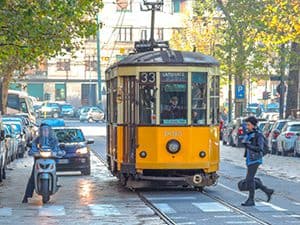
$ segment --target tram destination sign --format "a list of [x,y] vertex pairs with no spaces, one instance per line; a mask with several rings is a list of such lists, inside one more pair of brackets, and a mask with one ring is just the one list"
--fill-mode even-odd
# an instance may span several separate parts
[[187,80],[187,73],[185,72],[161,72],[161,82],[186,82]]

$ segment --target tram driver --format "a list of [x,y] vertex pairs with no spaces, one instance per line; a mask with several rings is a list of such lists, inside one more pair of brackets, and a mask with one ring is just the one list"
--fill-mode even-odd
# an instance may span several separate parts
[[172,96],[169,101],[169,103],[166,108],[162,113],[162,118],[165,119],[178,119],[183,118],[183,113],[182,108],[178,105],[179,100],[177,96]]

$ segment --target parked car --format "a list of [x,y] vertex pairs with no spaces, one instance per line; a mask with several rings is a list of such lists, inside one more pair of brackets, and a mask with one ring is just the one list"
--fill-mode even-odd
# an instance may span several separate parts
[[27,118],[22,115],[4,115],[2,118],[4,122],[12,122],[12,123],[16,122],[21,124],[22,135],[23,134],[25,134],[25,139],[27,144],[31,142],[33,138],[34,134],[32,128],[32,124]]
[[1,120],[0,123],[0,182],[2,182],[2,179],[5,179],[5,168],[7,163],[7,159],[6,154],[7,156],[7,150],[5,144],[5,136],[3,126]]
[[259,121],[258,124],[258,129],[262,132],[264,128],[268,122],[269,121]]
[[294,155],[295,157],[299,157],[300,155],[300,132],[299,132],[296,134],[297,136],[294,147]]
[[4,123],[3,125],[4,127],[6,143],[6,146],[8,150],[8,158],[9,162],[11,162],[18,158],[18,153],[19,139],[17,139],[17,135],[12,124],[6,124]]
[[242,118],[236,118],[236,124],[235,122],[234,128],[231,135],[232,137],[233,146],[240,147],[242,147],[243,146],[242,141],[246,132],[246,125],[245,118],[240,117]]
[[60,104],[61,110],[61,116],[64,117],[74,117],[75,113],[75,108],[70,104],[64,103],[66,104]]
[[40,109],[39,110],[39,117],[41,118],[45,118],[50,117],[57,118],[61,116],[61,111],[59,103],[53,102],[46,102],[42,104]]
[[294,148],[297,137],[297,133],[300,133],[300,121],[291,121],[286,123],[277,139],[277,145],[278,151],[277,149],[277,154],[286,156],[287,155],[290,153],[293,153],[294,155]]
[[57,171],[80,171],[84,175],[88,175],[91,173],[90,158],[90,149],[89,144],[93,144],[95,142],[92,140],[86,140],[81,129],[77,128],[65,127],[54,127],[53,129],[60,145],[60,148],[66,152],[62,159],[57,159]]
[[275,122],[273,121],[267,121],[262,131],[262,132],[266,139],[268,139],[269,136],[271,132],[273,126]]
[[14,136],[17,140],[18,145],[17,150],[17,157],[19,158],[23,158],[25,153],[27,149],[27,141],[26,143],[24,132],[23,134],[21,124],[14,122],[16,123],[10,123],[14,131]]
[[279,121],[275,122],[270,133],[269,138],[268,136],[268,141],[269,151],[273,154],[277,154],[277,138],[280,134],[282,129],[284,126],[289,120],[277,120]]
[[48,119],[44,119],[40,122],[46,124],[47,124],[52,127],[61,127],[65,126],[65,121],[63,119],[55,118],[50,118]]
[[105,115],[103,111],[100,108],[96,107],[88,107],[90,108],[85,108],[81,113],[79,118],[81,122],[86,121],[90,122],[97,121],[95,122],[104,121],[105,117]]

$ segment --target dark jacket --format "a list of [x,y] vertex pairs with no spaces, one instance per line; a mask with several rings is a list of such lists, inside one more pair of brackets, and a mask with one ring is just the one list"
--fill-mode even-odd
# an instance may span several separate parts
[[249,165],[256,163],[257,163],[261,164],[262,162],[263,153],[264,141],[263,134],[255,129],[247,134],[244,139],[245,148],[245,152],[244,156],[246,157],[246,164]]

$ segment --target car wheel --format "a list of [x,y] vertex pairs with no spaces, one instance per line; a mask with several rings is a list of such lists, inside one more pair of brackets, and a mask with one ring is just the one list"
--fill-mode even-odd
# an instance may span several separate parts
[[53,118],[58,118],[59,116],[57,112],[53,113]]
[[81,172],[83,176],[84,175],[90,175],[91,174],[91,170],[90,165],[89,167]]

